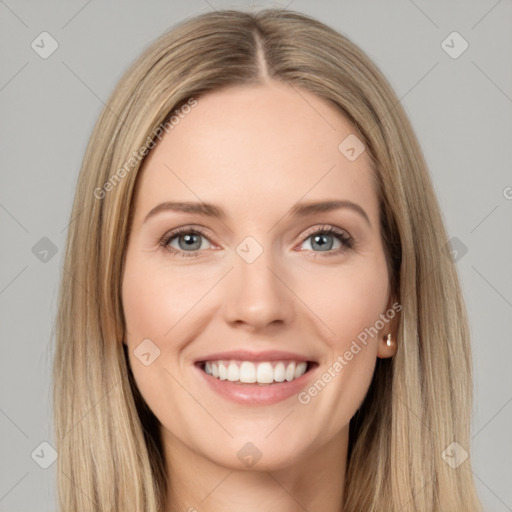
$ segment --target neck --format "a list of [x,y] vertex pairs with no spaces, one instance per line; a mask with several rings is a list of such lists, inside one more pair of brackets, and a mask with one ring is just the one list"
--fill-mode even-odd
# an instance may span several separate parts
[[264,510],[278,510],[282,512],[296,512],[300,510],[331,512],[343,512],[343,497],[348,441],[348,428],[321,447],[317,447],[299,457],[293,457],[293,463],[265,470],[257,470],[257,463],[253,468],[244,470],[220,465],[191,449],[179,441],[167,430],[163,428],[163,435],[169,479],[168,498],[165,512],[230,512],[235,511],[254,512]]

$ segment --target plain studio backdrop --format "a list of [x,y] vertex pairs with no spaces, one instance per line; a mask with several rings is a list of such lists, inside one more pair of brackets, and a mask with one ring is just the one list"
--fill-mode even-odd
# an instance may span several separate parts
[[418,0],[368,1],[330,1],[230,2],[218,0],[142,1],[73,0],[68,2],[0,0],[0,118],[2,163],[0,189],[1,258],[0,264],[1,356],[0,438],[1,452],[0,511],[55,511],[55,455],[52,451],[51,386],[52,338],[59,277],[75,184],[87,141],[98,115],[115,84],[136,56],[159,35],[185,18],[214,9],[282,7],[312,15],[352,39],[376,63],[393,86],[414,127],[429,166],[450,237],[467,304],[472,334],[475,388],[471,451],[477,488],[486,510],[497,512],[512,511],[512,371],[512,143],[512,4],[511,0],[435,1]]

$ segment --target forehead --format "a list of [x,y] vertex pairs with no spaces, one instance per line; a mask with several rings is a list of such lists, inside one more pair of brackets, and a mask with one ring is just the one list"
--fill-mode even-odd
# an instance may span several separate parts
[[287,210],[299,200],[347,199],[364,204],[371,218],[377,214],[377,202],[372,181],[368,155],[364,151],[352,162],[338,147],[349,136],[354,136],[356,131],[349,121],[331,104],[307,91],[280,82],[262,86],[237,86],[211,92],[197,98],[197,105],[181,116],[180,122],[162,138],[145,159],[137,191],[137,215],[145,214],[159,202],[175,200],[192,201],[202,200],[222,204],[224,209],[237,215],[261,213],[274,209],[276,214]]

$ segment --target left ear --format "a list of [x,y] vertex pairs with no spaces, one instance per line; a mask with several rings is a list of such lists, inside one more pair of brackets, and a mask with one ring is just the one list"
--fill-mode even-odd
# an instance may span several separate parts
[[382,358],[389,358],[395,355],[397,350],[397,341],[398,327],[400,315],[399,311],[402,309],[398,301],[394,300],[394,298],[390,298],[386,311],[383,315],[388,319],[387,323],[383,322],[384,324],[383,328],[379,331],[377,343],[377,357]]

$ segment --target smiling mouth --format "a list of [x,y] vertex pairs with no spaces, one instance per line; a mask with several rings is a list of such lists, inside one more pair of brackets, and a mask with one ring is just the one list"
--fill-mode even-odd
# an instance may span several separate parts
[[272,361],[263,361],[259,362],[235,360],[217,360],[213,361],[204,361],[196,363],[202,371],[212,377],[221,381],[228,381],[234,384],[247,385],[269,386],[294,381],[318,365],[318,364],[312,361],[296,361],[292,360]]

